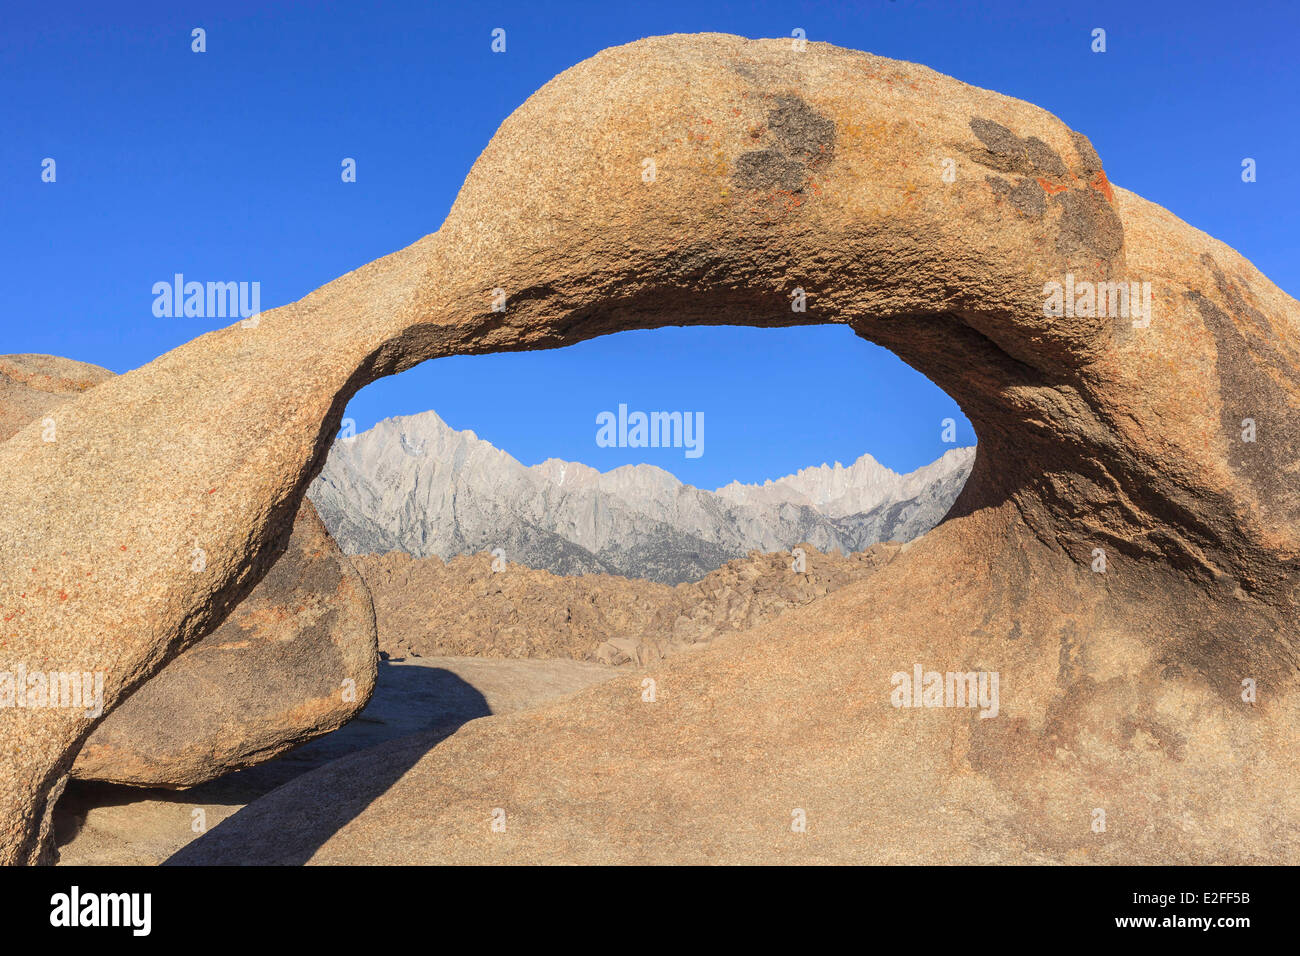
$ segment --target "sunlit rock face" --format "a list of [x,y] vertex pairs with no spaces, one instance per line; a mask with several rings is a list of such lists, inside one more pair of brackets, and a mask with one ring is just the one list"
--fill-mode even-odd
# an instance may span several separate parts
[[[267,571],[356,389],[436,356],[557,347],[611,331],[674,324],[844,323],[918,368],[961,404],[980,438],[972,474],[948,519],[869,578],[739,636],[534,711],[471,722],[434,749],[415,740],[307,775],[190,845],[187,860],[558,861],[1297,861],[1296,672],[1300,307],[1231,249],[1109,181],[1089,141],[1037,107],[906,64],[825,45],[701,35],[655,38],[601,52],[546,84],[500,126],[439,231],[288,306],[200,338],[58,407],[55,442],[34,422],[0,447],[0,597],[8,658],[105,673],[110,707],[213,626]],[[43,859],[47,811],[93,722],[60,710],[7,708],[0,717],[0,857],[17,862]],[[898,681],[919,665],[924,673],[999,674],[997,717],[967,707],[895,706]],[[1097,283],[1151,284],[1149,313],[1097,308]],[[196,543],[209,556],[202,574],[190,569]],[[794,810],[805,811],[807,832],[791,831]]]
[[[301,503],[287,549],[264,578],[219,627],[185,651],[101,722],[79,752],[71,774],[78,778],[153,787],[187,787],[269,759],[294,746],[339,727],[365,706],[376,681],[377,634],[370,596],[360,577],[332,540],[309,502]],[[113,376],[109,370],[54,355],[0,355],[0,442],[34,419],[42,423],[42,437],[58,441],[58,406]],[[107,674],[76,675],[86,713],[99,708]],[[200,552],[191,554],[191,567],[207,558]]]

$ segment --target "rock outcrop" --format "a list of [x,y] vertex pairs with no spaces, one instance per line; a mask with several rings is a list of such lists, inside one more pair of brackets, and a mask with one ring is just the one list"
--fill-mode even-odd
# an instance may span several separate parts
[[501,550],[510,561],[560,574],[614,574],[673,584],[697,580],[726,563],[754,551],[776,552],[806,541],[822,551],[858,552],[878,542],[911,540],[937,524],[955,502],[974,461],[974,448],[959,448],[908,474],[899,475],[865,455],[848,467],[815,467],[759,485],[734,482],[714,492],[687,486],[669,473],[646,463],[602,472],[583,464],[552,459],[530,468],[470,432],[453,430],[433,411],[387,419],[363,433],[336,441],[308,494],[339,546],[349,555],[403,551],[418,557],[450,557]]
[[382,662],[373,696],[363,712],[341,729],[257,766],[183,791],[122,787],[96,782],[72,781],[55,808],[54,823],[60,866],[159,865],[197,837],[194,828],[195,811],[200,809],[205,826],[211,828],[247,804],[306,772],[346,756],[402,737],[434,731],[448,735],[466,721],[528,708],[566,695],[620,673],[604,665],[564,659],[501,659],[434,657]]
[[[1300,861],[1296,626],[1300,588],[1300,306],[1235,251],[1110,181],[1088,140],[1041,109],[910,65],[822,44],[708,35],[653,38],[602,52],[547,83],[500,126],[438,232],[251,322],[212,332],[56,408],[58,441],[45,443],[35,422],[0,447],[0,615],[7,658],[106,674],[111,707],[219,622],[271,567],[353,393],[366,382],[438,356],[561,346],[620,329],[676,324],[843,322],[924,372],[962,405],[980,438],[972,474],[949,517],[874,575],[764,624],[769,640],[738,634],[536,710],[470,722],[435,748],[420,740],[351,758],[348,795],[314,772],[229,819],[186,850],[191,860],[664,861],[1036,861],[1161,862]],[[94,723],[73,712],[30,708],[0,713],[0,859],[42,860],[49,805]],[[971,707],[893,707],[914,669],[1001,676],[998,716],[984,720]],[[1132,317],[1087,307],[1086,282],[1149,283],[1153,310]],[[209,556],[203,573],[189,567],[196,542]]]
[[[220,626],[173,661],[110,714],[86,741],[72,768],[72,777],[154,787],[188,787],[270,758],[294,746],[339,727],[365,706],[375,683],[376,633],[370,598],[360,578],[330,538],[309,502],[304,501],[294,522],[288,547],[253,591]],[[56,418],[47,418],[68,398],[112,377],[109,370],[53,356],[0,355],[0,442],[34,418],[42,418],[53,441],[58,441]]]
[[795,572],[792,554],[755,553],[727,564],[698,581],[669,586],[653,582],[606,575],[561,576],[504,562],[496,572],[492,555],[461,556],[445,563],[438,558],[415,558],[402,552],[352,558],[374,601],[381,651],[393,657],[466,656],[489,658],[568,658],[612,664],[649,664],[676,653],[701,649],[723,634],[748,629],[793,607],[806,604],[875,572],[894,556],[898,546],[878,545],[850,555],[822,554],[806,543],[801,549],[802,571]]
[[[7,440],[23,427],[52,409],[113,376],[111,371],[102,367],[57,356],[30,354],[0,355],[0,441]],[[41,423],[47,435],[53,419]]]
[[110,714],[84,744],[71,770],[75,778],[153,787],[189,787],[266,760],[342,726],[364,708],[374,688],[377,660],[375,616],[365,584],[331,538],[309,502],[304,502],[294,522],[288,546],[259,583],[219,627],[184,652]]

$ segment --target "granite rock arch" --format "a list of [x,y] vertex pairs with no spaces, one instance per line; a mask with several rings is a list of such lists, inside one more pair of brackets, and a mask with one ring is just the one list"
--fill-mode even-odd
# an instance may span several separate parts
[[[1055,859],[1092,851],[1070,829],[1079,770],[1051,770],[1051,800],[1035,806],[1031,779],[1062,748],[1144,813],[1141,786],[1177,788],[1202,804],[1224,797],[1214,773],[1248,759],[1281,775],[1296,770],[1283,742],[1293,731],[1300,568],[1300,306],[1232,250],[1109,181],[1089,141],[1037,107],[914,66],[836,47],[711,35],[657,37],[602,52],[549,82],[501,124],[439,231],[252,321],[207,334],[60,407],[56,442],[31,425],[0,448],[0,599],[8,657],[106,673],[111,706],[214,626],[274,561],[351,395],[366,382],[438,356],[561,346],[607,332],[666,324],[844,322],[930,376],[962,405],[981,437],[975,469],[950,518],[903,556],[872,588],[927,586],[943,596],[917,610],[887,599],[869,613],[856,591],[829,605],[833,626],[820,634],[806,616],[787,623],[799,640],[857,668],[872,701],[890,667],[926,653],[1014,672],[1018,691],[1003,720],[921,728],[913,744],[918,767],[948,763],[959,770],[904,773],[914,790],[974,786],[969,805],[992,827],[999,792],[1013,833]],[[48,860],[48,814],[90,724],[60,712],[10,708],[0,713],[0,860]],[[1155,317],[1142,329],[1124,317],[1044,315],[1044,284],[1067,280],[1151,283]],[[1201,858],[1238,823],[1187,825],[1170,813],[1127,850]],[[1231,799],[1233,808],[1273,807],[1286,823],[1281,853],[1296,859],[1296,797],[1262,779]],[[514,760],[496,728],[468,728],[437,751],[444,767],[474,773],[473,743]],[[725,650],[669,668],[697,690],[730,685],[734,668],[709,670]],[[778,732],[766,744],[789,779],[824,777],[827,764],[801,765]],[[539,721],[575,721],[598,712],[618,689],[594,690]],[[641,831],[628,830],[592,858],[653,858]],[[803,706],[830,706],[842,679],[802,680]],[[780,659],[735,651],[781,697]],[[1236,698],[1243,676],[1274,690],[1267,700],[1245,710]],[[1234,424],[1250,417],[1260,438],[1244,449]],[[548,839],[561,848],[577,824],[565,818]],[[208,554],[205,574],[189,570],[194,546]],[[1089,569],[1097,548],[1110,556],[1106,576]],[[807,313],[789,308],[796,287],[807,294]],[[492,311],[494,290],[506,290],[506,311]],[[461,851],[443,843],[428,852],[442,859]],[[655,159],[655,181],[642,179],[643,159]],[[978,830],[962,845],[977,858]]]

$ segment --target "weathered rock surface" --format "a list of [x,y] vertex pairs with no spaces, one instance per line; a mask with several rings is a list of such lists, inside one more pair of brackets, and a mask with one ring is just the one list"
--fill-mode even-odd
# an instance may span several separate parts
[[563,659],[498,660],[456,657],[434,657],[381,663],[373,697],[359,716],[340,729],[259,765],[183,791],[123,787],[96,782],[72,781],[56,807],[54,822],[60,865],[159,865],[196,838],[195,811],[200,811],[203,827],[212,828],[249,803],[307,772],[352,753],[419,732],[447,735],[467,721],[528,708],[572,693],[622,672],[603,665]]
[[492,555],[462,556],[445,563],[438,558],[414,558],[402,552],[352,557],[374,600],[381,651],[394,657],[467,655],[490,658],[569,658],[613,664],[649,664],[676,653],[703,648],[720,635],[749,628],[788,609],[812,601],[875,572],[896,554],[897,545],[877,545],[852,555],[824,554],[804,543],[804,571],[794,572],[792,555],[755,553],[727,564],[698,581],[672,586],[608,575],[561,576],[508,563],[494,573]]
[[57,356],[30,354],[0,355],[0,441],[9,439],[21,428],[41,416],[47,411],[80,394],[114,375],[111,371],[102,367]]
[[[768,640],[732,635],[652,668],[659,695],[647,703],[640,676],[621,677],[544,708],[471,722],[434,748],[416,743],[352,761],[352,789],[388,788],[344,818],[308,774],[296,781],[292,835],[274,803],[253,804],[191,846],[197,860],[310,860],[563,861],[1300,861],[1296,602],[1300,602],[1300,306],[1235,251],[1108,180],[1089,141],[1043,110],[912,65],[824,45],[702,35],[656,38],[604,51],[551,81],[506,120],[475,165],[440,231],[253,322],[210,333],[58,407],[58,442],[43,443],[35,423],[0,447],[0,612],[11,657],[107,671],[113,704],[214,625],[267,571],[354,392],[367,381],[437,356],[560,346],[619,329],[675,324],[843,322],[913,364],[958,400],[980,436],[973,472],[948,519],[871,577],[774,619]],[[0,859],[43,859],[48,806],[92,725],[62,711],[11,710],[0,715]],[[1000,673],[1000,715],[982,720],[969,708],[893,708],[893,675],[923,668]],[[1146,324],[1085,309],[1046,315],[1046,282],[1149,281],[1155,313]],[[188,567],[197,540],[210,556],[202,575]],[[497,807],[512,821],[503,834],[488,825]],[[807,833],[791,832],[793,810],[807,811]],[[660,171],[652,184],[639,176],[648,155]],[[807,312],[790,311],[795,288],[807,293]],[[495,288],[508,290],[507,311],[492,311]]]
[[898,474],[865,455],[848,467],[814,467],[762,484],[731,483],[713,493],[684,484],[668,472],[648,464],[626,466],[603,473],[584,464],[551,459],[530,468],[470,432],[452,429],[433,411],[387,419],[363,433],[336,441],[308,494],[333,537],[347,554],[405,552],[418,557],[450,557],[500,549],[514,562],[560,574],[615,574],[673,584],[696,580],[725,563],[754,551],[776,552],[806,541],[823,551],[856,552],[882,541],[908,541],[938,524],[956,500],[974,461],[974,448],[952,449],[936,461],[905,475]]
[[344,725],[366,705],[374,686],[377,659],[375,618],[365,585],[335,544],[306,500],[294,522],[288,547],[246,599],[240,602],[223,624],[184,652],[109,715],[82,747],[71,772],[76,778],[154,787],[188,787],[267,760]]
[[[179,656],[105,719],[82,747],[71,772],[74,777],[152,787],[188,787],[270,758],[294,746],[339,727],[364,706],[373,687],[376,663],[376,633],[370,599],[364,585],[328,534],[309,502],[302,502],[287,549],[253,591],[214,632]],[[53,356],[17,355],[0,357],[0,442],[34,418],[48,415],[68,398],[112,377],[109,370]],[[57,441],[57,424],[50,436]]]

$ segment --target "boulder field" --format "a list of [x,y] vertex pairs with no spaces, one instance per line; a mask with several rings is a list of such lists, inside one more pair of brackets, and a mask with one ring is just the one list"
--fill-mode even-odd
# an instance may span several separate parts
[[[674,653],[699,650],[725,632],[747,630],[793,606],[806,604],[873,573],[893,558],[897,545],[880,543],[850,555],[824,554],[805,542],[796,554],[755,552],[726,564],[698,580],[671,586],[653,581],[602,574],[560,575],[504,561],[497,573],[492,554],[460,555],[445,563],[436,556],[421,559],[402,552],[350,556],[373,598],[381,652],[393,657],[468,656],[479,658],[568,658],[616,665],[653,663]],[[797,560],[804,570],[792,570]]]
[[[971,477],[946,520],[871,576],[747,631],[536,709],[472,721],[438,744],[414,737],[322,767],[251,805],[183,850],[177,862],[1300,862],[1297,647],[1300,582],[1300,306],[1232,249],[1110,181],[1089,140],[1039,108],[908,64],[822,44],[710,34],[652,38],[601,52],[550,81],[505,120],[474,166],[441,229],[286,306],[203,336],[58,406],[56,442],[34,421],[0,447],[0,616],[5,659],[104,673],[110,708],[223,620],[283,552],[307,485],[318,472],[351,394],[367,382],[439,356],[559,347],[615,331],[671,325],[844,323],[925,373],[962,405],[980,439]],[[0,860],[48,860],[48,809],[95,722],[61,709],[0,712]],[[917,664],[923,672],[998,675],[998,716],[921,692],[899,696]],[[1150,310],[1120,300],[1118,284],[1150,292]],[[835,383],[817,383],[819,401],[834,401]],[[196,545],[208,554],[204,571],[190,567]]]

